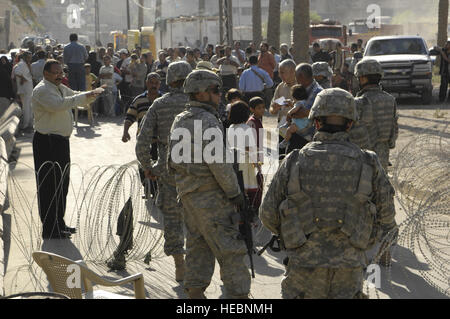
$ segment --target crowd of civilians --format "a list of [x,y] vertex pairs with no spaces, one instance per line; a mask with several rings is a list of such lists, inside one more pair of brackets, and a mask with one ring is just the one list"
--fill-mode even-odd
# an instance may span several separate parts
[[[63,84],[76,91],[88,91],[100,86],[106,86],[105,93],[92,105],[95,115],[118,116],[126,113],[134,99],[146,91],[146,80],[149,73],[159,74],[161,95],[169,91],[165,81],[167,69],[171,62],[183,60],[189,63],[193,69],[200,67],[206,68],[218,73],[223,80],[222,105],[226,105],[225,95],[231,89],[237,89],[242,93],[243,99],[247,104],[254,97],[261,97],[265,102],[266,109],[272,104],[272,100],[277,91],[284,91],[276,88],[283,82],[280,65],[283,61],[293,59],[293,50],[286,44],[282,44],[279,49],[262,42],[259,48],[252,42],[244,51],[239,41],[230,46],[208,44],[204,49],[193,48],[180,46],[159,51],[156,58],[151,52],[143,53],[140,47],[136,47],[131,53],[126,48],[115,51],[112,43],[94,50],[88,45],[84,46],[78,43],[77,34],[71,34],[69,45],[45,46],[32,46],[27,50],[22,50],[12,57],[11,62],[4,55],[0,59],[0,78],[3,85],[0,90],[0,97],[17,100],[23,108],[23,116],[20,128],[25,132],[33,132],[33,117],[31,109],[31,99],[33,88],[42,80],[44,65],[47,59],[54,59],[60,62],[64,71]],[[355,94],[358,88],[351,69],[359,60],[358,54],[362,51],[362,43],[352,44],[350,53],[357,58],[350,65],[346,63],[342,47],[339,43],[334,45],[330,42],[327,46],[327,50],[323,50],[317,42],[313,44],[310,63],[327,62],[333,71],[333,76],[329,79],[333,86],[343,88]],[[224,106],[220,113],[226,120],[227,114]]]
[[[115,51],[112,43],[94,50],[89,46],[79,45],[77,34],[70,34],[70,44],[44,47],[32,46],[27,50],[21,50],[9,60],[6,55],[0,56],[0,98],[15,99],[20,103],[23,113],[20,127],[24,134],[31,133],[36,129],[34,143],[40,142],[37,137],[53,138],[64,141],[64,153],[67,157],[61,163],[61,168],[71,162],[68,147],[69,129],[55,137],[39,131],[39,127],[33,125],[32,98],[37,106],[39,93],[33,93],[33,88],[39,85],[41,93],[46,86],[56,88],[41,80],[61,77],[61,82],[68,88],[58,89],[64,99],[68,96],[76,96],[80,101],[86,98],[76,92],[84,92],[98,98],[88,100],[97,116],[114,117],[124,115],[124,129],[122,141],[127,143],[130,139],[129,128],[135,123],[140,124],[154,100],[170,91],[165,80],[170,62],[185,61],[194,69],[206,69],[217,73],[223,81],[222,102],[218,110],[226,129],[233,128],[259,130],[263,128],[263,117],[268,111],[278,119],[280,159],[295,149],[300,149],[310,141],[315,130],[307,119],[316,97],[323,89],[319,82],[324,78],[313,73],[315,63],[327,62],[332,71],[327,83],[334,87],[339,87],[356,94],[358,88],[352,72],[354,66],[362,57],[362,44],[355,44],[351,46],[352,64],[346,63],[346,56],[340,44],[327,43],[328,50],[323,50],[317,42],[313,44],[309,63],[297,64],[293,58],[293,52],[286,43],[278,49],[264,42],[257,48],[253,42],[244,51],[238,41],[232,46],[215,45],[208,44],[204,50],[180,46],[159,51],[156,58],[151,52],[143,52],[138,46],[130,53],[126,48]],[[258,159],[255,163],[242,164],[240,168],[244,173],[245,188],[255,209],[260,206],[263,184],[261,168],[263,147],[260,135],[256,135]],[[60,221],[60,231],[54,236],[61,236],[62,232],[75,231]],[[99,97],[91,91],[98,87],[105,89]],[[36,160],[49,160],[45,154],[35,154]],[[50,231],[51,225],[43,231],[47,237],[55,235]],[[152,145],[152,158],[157,158],[156,147]],[[45,202],[46,197],[42,194],[41,202]],[[46,123],[52,127],[58,123]],[[48,150],[49,155],[57,150]],[[69,177],[64,178],[66,185]],[[55,224],[54,217],[50,224]],[[66,123],[67,128],[73,125]]]

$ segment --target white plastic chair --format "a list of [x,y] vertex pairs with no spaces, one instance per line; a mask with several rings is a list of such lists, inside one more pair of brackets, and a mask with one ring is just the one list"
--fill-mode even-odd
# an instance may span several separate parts
[[[54,292],[65,295],[72,299],[131,299],[131,298],[108,292],[100,290],[93,290],[93,284],[96,284],[108,287],[121,286],[132,282],[134,285],[135,299],[145,299],[145,292],[143,275],[139,273],[120,280],[111,281],[103,278],[87,268],[86,264],[82,261],[74,261],[58,255],[46,252],[40,251],[33,253],[33,260],[43,269]],[[84,284],[84,294],[81,287],[69,287],[68,280],[70,276],[73,276],[75,267],[71,265],[78,266],[80,277],[79,282]]]

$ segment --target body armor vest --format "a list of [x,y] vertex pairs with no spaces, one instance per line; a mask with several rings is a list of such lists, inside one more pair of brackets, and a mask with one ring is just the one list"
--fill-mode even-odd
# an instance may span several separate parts
[[339,230],[347,236],[350,244],[356,248],[364,250],[370,249],[377,240],[379,231],[376,225],[376,205],[370,201],[372,194],[373,166],[370,154],[347,142],[324,142],[311,143],[298,153],[298,159],[290,166],[290,176],[287,187],[288,191],[287,198],[279,207],[281,223],[281,237],[286,249],[299,249],[313,232],[323,232],[324,237],[330,231]]

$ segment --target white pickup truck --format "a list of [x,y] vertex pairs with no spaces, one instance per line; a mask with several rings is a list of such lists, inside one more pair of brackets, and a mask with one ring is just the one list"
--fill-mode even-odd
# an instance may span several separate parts
[[382,85],[385,90],[392,93],[416,93],[421,95],[423,103],[428,104],[432,103],[432,92],[433,88],[432,81],[432,61],[425,41],[422,37],[416,36],[388,36],[384,37],[375,37],[369,40],[365,48],[364,59],[374,59],[380,62],[385,73],[382,81]]

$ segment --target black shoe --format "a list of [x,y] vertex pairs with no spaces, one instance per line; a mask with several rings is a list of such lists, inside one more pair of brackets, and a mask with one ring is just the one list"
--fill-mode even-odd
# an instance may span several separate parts
[[50,234],[52,235],[43,235],[43,239],[45,240],[50,239],[70,239],[71,237],[71,233],[66,231],[59,231],[61,232],[57,232]]
[[71,234],[75,234],[77,232],[76,228],[72,228],[72,227],[65,226],[65,229],[64,227],[63,231],[68,232]]

